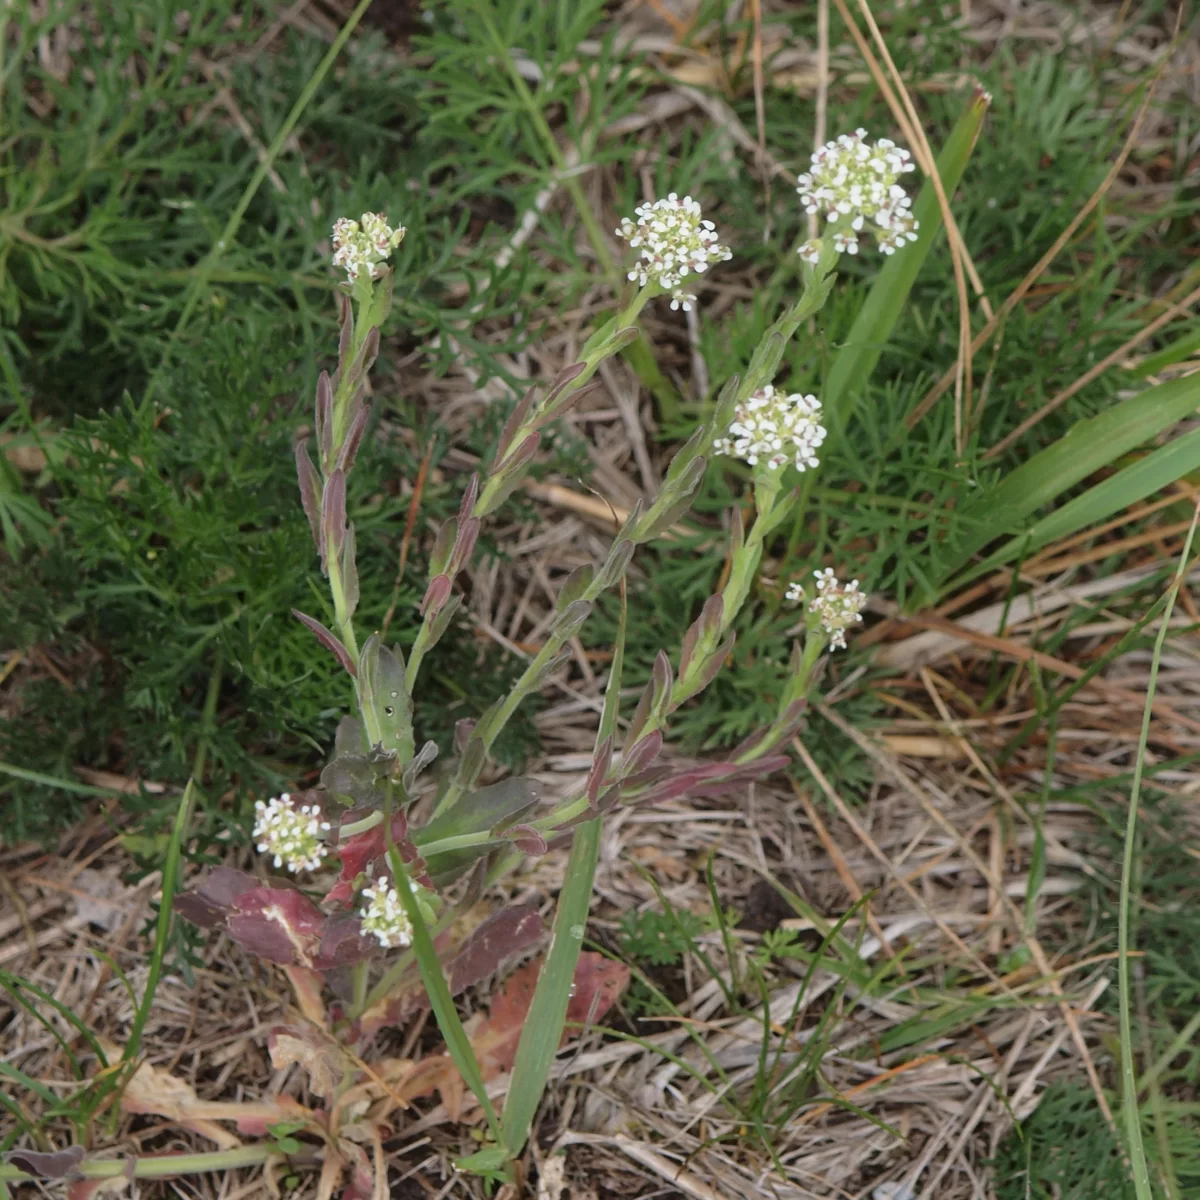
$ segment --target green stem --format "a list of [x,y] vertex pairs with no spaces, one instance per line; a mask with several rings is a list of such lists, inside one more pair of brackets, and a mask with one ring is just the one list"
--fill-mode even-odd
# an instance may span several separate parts
[[199,780],[203,778],[208,748],[214,727],[215,713],[220,691],[223,663],[221,651],[218,647],[206,694],[201,723],[200,733],[192,770],[192,778]]
[[[84,1160],[72,1169],[72,1173],[88,1179],[104,1179],[117,1178],[128,1174],[131,1166],[133,1177],[141,1179],[163,1179],[181,1175],[242,1168],[264,1163],[273,1157],[282,1157],[274,1144],[245,1146],[229,1150],[191,1154],[166,1154],[154,1157]],[[35,1182],[38,1178],[10,1164],[0,1164],[0,1180],[15,1182]]]
[[1118,922],[1118,964],[1120,1056],[1122,1083],[1122,1108],[1135,1191],[1138,1200],[1153,1200],[1142,1135],[1134,1054],[1130,968],[1131,883],[1135,857],[1140,790],[1160,663],[1174,605],[1187,569],[1200,512],[1199,506],[1194,514],[1171,587],[1154,647],[1149,675],[1128,811],[1120,886]]
[[352,619],[348,609],[348,604],[341,573],[341,566],[336,554],[331,547],[327,559],[329,585],[334,608],[337,631],[353,662],[358,663],[359,651]]

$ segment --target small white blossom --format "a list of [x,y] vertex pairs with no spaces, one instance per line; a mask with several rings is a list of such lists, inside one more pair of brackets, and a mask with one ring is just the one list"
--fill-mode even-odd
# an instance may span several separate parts
[[839,227],[835,234],[835,244],[840,253],[857,253],[858,235],[870,221],[882,252],[889,254],[917,238],[918,223],[910,211],[912,201],[898,182],[901,175],[914,169],[911,154],[885,138],[869,146],[866,131],[858,128],[853,135],[843,135],[819,148],[812,156],[809,172],[799,176],[797,190],[808,213],[824,213],[828,222]]
[[636,221],[625,217],[615,233],[641,252],[641,259],[628,274],[627,278],[645,287],[652,278],[664,291],[673,292],[675,301],[686,311],[695,300],[694,296],[679,290],[683,280],[691,274],[703,274],[711,263],[728,260],[732,255],[731,250],[719,243],[713,222],[702,219],[700,205],[688,195],[681,199],[671,192],[667,198],[639,206],[635,211]]
[[677,310],[681,309],[685,312],[691,312],[698,299],[694,294],[686,292],[681,289],[675,289],[672,294],[672,298],[670,306],[671,310]]
[[773,385],[768,384],[737,406],[728,434],[713,441],[716,453],[734,456],[755,467],[762,459],[770,469],[777,469],[790,462],[800,471],[819,466],[816,452],[826,437],[826,429],[820,424],[821,406],[814,395],[778,393]]
[[819,264],[822,247],[822,243],[820,238],[807,240],[799,247],[797,252],[804,261],[815,267]]
[[373,280],[383,275],[384,264],[394,249],[399,246],[407,231],[403,226],[392,229],[383,213],[363,213],[360,222],[344,217],[337,220],[333,227],[333,264],[346,270],[348,281],[353,283],[364,269]]
[[[831,568],[814,571],[816,582],[816,594],[808,603],[808,611],[830,638],[830,651],[846,648],[845,631],[854,624],[862,621],[862,611],[866,603],[866,595],[860,591],[857,579],[842,586]],[[806,599],[804,589],[796,582],[788,587],[787,599],[794,602]]]
[[256,817],[253,833],[260,853],[272,855],[275,867],[285,866],[292,872],[318,869],[329,851],[320,835],[330,829],[329,822],[321,820],[321,810],[315,805],[296,806],[288,793],[267,802],[257,801],[255,805]]
[[402,907],[397,890],[391,886],[388,877],[379,877],[374,886],[365,887],[362,894],[371,901],[362,916],[361,925],[363,931],[372,935],[386,948],[395,948],[409,945],[412,940],[412,926]]

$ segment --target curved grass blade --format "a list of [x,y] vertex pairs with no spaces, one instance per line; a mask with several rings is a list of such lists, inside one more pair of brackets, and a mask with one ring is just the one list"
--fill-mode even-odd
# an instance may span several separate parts
[[[942,572],[943,581],[962,570],[969,559],[997,537],[1015,532],[1031,515],[1097,471],[1155,437],[1159,433],[1190,415],[1200,404],[1200,373],[1160,384],[1076,424],[1069,432],[1006,476],[1002,482],[963,513],[969,527],[950,551]],[[943,595],[949,588],[944,582],[941,589]]]
[[974,579],[1022,555],[1032,554],[1042,547],[1099,523],[1128,508],[1137,502],[1164,489],[1200,468],[1200,427],[1149,453],[1055,510],[1034,525],[1027,534],[1011,540],[980,563],[974,565],[947,584],[947,590],[956,591]]
[[[821,392],[822,405],[836,427],[844,426],[853,401],[867,383],[899,317],[918,274],[942,225],[941,213],[933,183],[925,181],[912,210],[919,223],[918,240],[890,258],[879,273],[851,329],[832,362]],[[935,164],[947,196],[951,198],[961,179],[982,125],[991,98],[977,91],[950,134]]]
[[18,976],[5,971],[0,971],[0,984],[9,994],[15,1003],[21,1006],[51,1034],[70,1061],[77,1078],[81,1077],[82,1071],[68,1041],[38,1007],[21,993],[29,992],[51,1007],[83,1037],[103,1067],[108,1067],[108,1062],[99,1041],[75,1013],[49,993]]

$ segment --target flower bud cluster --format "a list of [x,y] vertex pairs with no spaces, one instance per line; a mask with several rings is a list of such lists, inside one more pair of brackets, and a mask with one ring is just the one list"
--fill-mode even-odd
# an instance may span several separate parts
[[860,591],[857,579],[842,586],[831,568],[814,571],[816,582],[816,595],[809,601],[801,584],[793,582],[788,588],[787,599],[795,603],[807,599],[809,615],[830,638],[830,651],[846,648],[845,632],[851,626],[862,621],[862,611],[866,603],[866,595]]
[[373,886],[363,888],[363,894],[370,902],[362,914],[361,925],[363,932],[374,936],[384,948],[396,948],[411,944],[413,932],[412,926],[402,907],[397,890],[391,886],[387,876],[379,878]]
[[[860,128],[851,135],[845,134],[817,149],[811,157],[810,171],[799,176],[797,190],[808,213],[823,213],[832,226],[835,247],[839,253],[858,253],[858,235],[869,222],[882,252],[890,255],[907,242],[916,241],[918,224],[910,210],[912,201],[898,181],[901,175],[914,169],[910,153],[886,138],[868,145],[866,130]],[[799,248],[806,261],[815,261],[811,242]]]
[[821,423],[821,406],[814,395],[784,394],[768,383],[736,407],[727,435],[715,439],[714,450],[718,453],[737,457],[753,467],[761,461],[770,469],[776,470],[791,462],[799,472],[820,465],[815,453],[826,437],[826,430]]
[[265,803],[259,800],[255,805],[256,817],[253,833],[259,852],[273,856],[274,867],[286,866],[293,874],[303,870],[317,870],[329,851],[321,835],[330,829],[329,822],[321,820],[321,810],[315,805],[296,805],[287,792]]
[[333,226],[334,265],[345,269],[349,282],[353,283],[364,269],[372,280],[383,275],[384,264],[394,249],[400,245],[406,233],[405,227],[392,228],[383,214],[363,213],[360,222],[344,217],[338,219]]
[[663,291],[672,293],[672,307],[689,311],[697,298],[683,289],[682,284],[689,275],[704,273],[712,263],[728,260],[733,255],[729,248],[720,244],[713,222],[702,218],[700,205],[688,195],[681,199],[673,191],[664,199],[639,206],[635,211],[636,221],[625,217],[615,233],[641,252],[641,259],[626,277],[644,287],[653,279]]

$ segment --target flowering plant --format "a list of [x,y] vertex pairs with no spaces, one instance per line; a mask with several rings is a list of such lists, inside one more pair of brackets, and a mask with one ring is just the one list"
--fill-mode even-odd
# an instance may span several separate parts
[[[639,208],[616,231],[638,254],[615,315],[592,334],[575,362],[520,400],[505,423],[489,465],[467,483],[458,512],[436,535],[417,635],[407,657],[374,633],[360,643],[354,619],[359,596],[354,527],[347,517],[347,487],[371,412],[361,396],[390,306],[394,276],[386,261],[405,235],[378,213],[336,222],[334,263],[347,273],[339,295],[341,330],[338,369],[319,376],[315,399],[315,462],[305,435],[294,445],[301,498],[330,595],[330,622],[295,613],[354,681],[355,711],[339,724],[334,751],[317,787],[257,804],[254,843],[269,863],[302,878],[307,886],[218,867],[176,900],[182,914],[288,969],[305,1012],[318,1014],[344,1042],[355,1043],[427,1006],[432,1008],[452,1059],[488,1123],[488,1143],[459,1166],[504,1177],[526,1140],[580,978],[597,967],[581,950],[604,816],[617,807],[732,791],[785,765],[784,747],[799,727],[823,650],[845,647],[845,631],[862,616],[863,594],[821,569],[811,596],[794,582],[786,596],[806,603],[806,616],[773,722],[722,759],[670,768],[658,762],[673,712],[708,686],[731,654],[734,622],[751,595],[769,537],[793,506],[802,474],[817,469],[825,432],[819,400],[774,385],[785,345],[826,300],[839,254],[857,250],[842,238],[806,244],[800,253],[801,294],[768,331],[743,374],[725,383],[708,418],[671,460],[658,495],[629,513],[601,563],[576,570],[564,584],[546,641],[507,694],[476,721],[458,722],[454,767],[436,787],[427,773],[439,747],[416,744],[413,723],[424,659],[448,629],[463,600],[454,583],[473,555],[480,526],[524,480],[547,425],[589,389],[600,365],[636,339],[639,313],[656,296],[670,296],[672,307],[693,307],[697,278],[732,255],[693,198],[674,195]],[[625,601],[590,768],[571,795],[545,807],[535,781],[516,777],[482,785],[494,741],[524,699],[537,692],[566,656],[601,594],[621,585],[636,549],[670,529],[690,505],[712,453],[739,458],[751,468],[755,518],[747,530],[733,509],[728,576],[701,607],[674,660],[661,650],[635,709],[619,728]],[[506,1102],[498,1114],[486,1088],[484,1059],[457,1015],[452,997],[540,939],[545,927],[534,910],[504,909],[464,936],[460,921],[486,886],[548,847],[570,843],[570,860],[551,939],[515,1052]],[[861,133],[820,150],[800,190],[856,233],[868,217],[893,250],[914,227],[894,179],[908,167],[906,155],[885,142],[867,151]],[[314,999],[326,984],[338,998],[328,1011]]]

